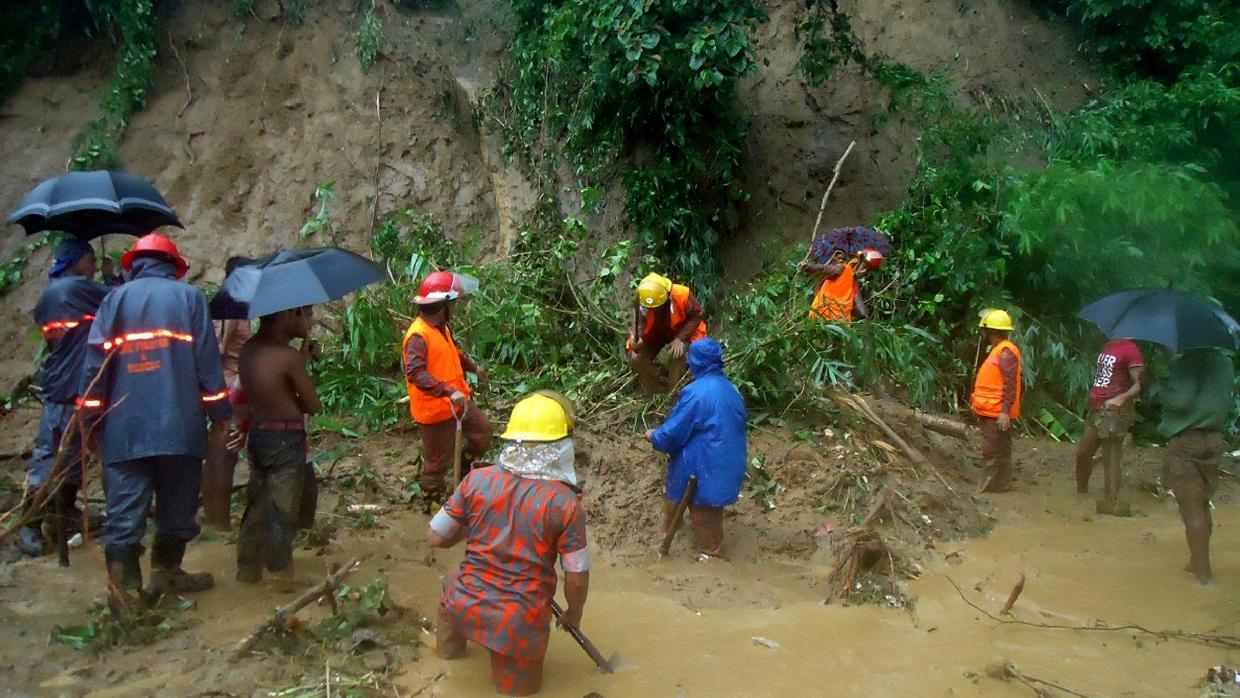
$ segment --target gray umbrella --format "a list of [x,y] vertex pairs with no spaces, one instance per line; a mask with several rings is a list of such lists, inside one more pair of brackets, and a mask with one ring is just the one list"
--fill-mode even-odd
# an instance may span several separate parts
[[250,265],[240,266],[229,275],[210,304],[212,317],[216,319],[255,319],[284,310],[331,301],[385,278],[382,269],[366,258],[340,248],[322,248],[286,250]]
[[8,217],[8,224],[21,224],[29,235],[48,230],[61,230],[87,241],[108,234],[144,235],[164,225],[183,227],[176,215],[155,187],[141,177],[129,173],[106,171],[73,171],[44,181],[25,195],[15,211]]
[[1171,289],[1140,289],[1116,293],[1105,297],[1083,308],[1078,316],[1094,323],[1110,338],[1122,337],[1149,341],[1161,344],[1178,353],[1193,348],[1206,347],[1237,348],[1240,335],[1240,324],[1219,306],[1193,295]]

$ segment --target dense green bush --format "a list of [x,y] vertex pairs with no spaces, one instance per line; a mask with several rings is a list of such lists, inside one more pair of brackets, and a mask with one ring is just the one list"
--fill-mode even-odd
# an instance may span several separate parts
[[719,270],[716,252],[719,240],[734,228],[734,205],[743,200],[740,160],[746,127],[733,102],[737,80],[756,68],[748,31],[765,17],[755,0],[632,2],[628,0],[512,0],[516,32],[511,55],[511,75],[505,123],[510,149],[538,162],[535,168],[547,174],[556,157],[547,136],[559,141],[586,186],[620,174],[625,184],[627,212],[646,251],[666,259],[676,277],[688,280],[708,303],[717,295]]

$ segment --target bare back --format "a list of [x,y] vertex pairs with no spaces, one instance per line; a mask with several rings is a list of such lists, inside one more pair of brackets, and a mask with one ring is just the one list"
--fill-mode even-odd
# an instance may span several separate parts
[[248,398],[252,421],[289,421],[300,420],[304,414],[315,414],[321,407],[317,393],[307,373],[304,354],[286,344],[273,342],[257,334],[242,347],[238,360],[241,385]]

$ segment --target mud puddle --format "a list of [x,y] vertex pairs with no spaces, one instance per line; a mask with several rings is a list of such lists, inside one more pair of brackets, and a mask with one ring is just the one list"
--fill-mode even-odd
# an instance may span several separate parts
[[[1221,507],[1214,545],[1219,586],[1206,590],[1192,585],[1181,569],[1186,553],[1173,505],[1142,499],[1143,515],[1128,519],[1095,519],[1091,501],[1021,492],[994,499],[1003,519],[989,538],[939,544],[923,564],[923,576],[909,585],[912,609],[820,604],[827,568],[780,561],[694,563],[682,557],[636,566],[597,550],[584,629],[606,655],[619,651],[629,663],[610,676],[600,675],[565,633],[554,633],[546,662],[545,696],[712,696],[1029,695],[1029,688],[979,677],[988,665],[1010,660],[1029,675],[1052,680],[1087,695],[1196,695],[1195,685],[1209,665],[1240,662],[1238,653],[1187,642],[1116,632],[1066,631],[996,624],[965,604],[947,579],[952,578],[975,604],[996,613],[1022,572],[1028,578],[1013,617],[1032,622],[1073,625],[1134,623],[1154,628],[1235,634],[1240,608],[1240,506]],[[189,567],[217,571],[218,588],[199,596],[191,627],[155,645],[90,655],[46,642],[51,625],[80,621],[99,591],[102,562],[93,551],[77,552],[74,567],[60,571],[51,560],[17,563],[0,590],[0,665],[11,689],[38,695],[198,695],[226,685],[231,695],[259,695],[288,684],[289,658],[248,659],[234,666],[225,661],[231,647],[288,596],[236,584],[231,578],[235,548],[216,538],[192,545]],[[341,531],[327,557],[298,551],[298,579],[306,586],[322,578],[328,564],[357,554],[370,557],[349,581],[362,584],[381,575],[398,604],[432,616],[441,574],[459,559],[459,551],[430,554],[423,541],[425,517],[401,512],[384,516],[380,531]],[[487,653],[472,645],[465,659],[449,663],[432,656],[433,634],[423,634],[422,659],[405,664],[394,680],[401,695],[491,696]],[[237,676],[245,676],[248,690],[237,693]],[[312,607],[302,613],[310,620],[325,612]]]

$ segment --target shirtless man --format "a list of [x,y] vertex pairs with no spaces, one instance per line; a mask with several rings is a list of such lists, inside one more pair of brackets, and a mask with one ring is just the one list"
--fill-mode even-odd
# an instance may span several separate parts
[[[305,306],[261,317],[259,330],[243,347],[239,356],[240,387],[249,401],[248,444],[251,475],[247,488],[248,503],[239,528],[237,581],[254,584],[261,580],[263,566],[269,571],[279,591],[292,591],[294,586],[292,556],[293,539],[296,528],[304,526],[306,510],[313,511],[313,502],[307,500],[314,485],[313,468],[306,462],[307,440],[303,415],[318,413],[321,403],[306,368],[311,343],[308,337],[313,318],[312,307]],[[289,346],[293,338],[302,338],[302,351]]]

